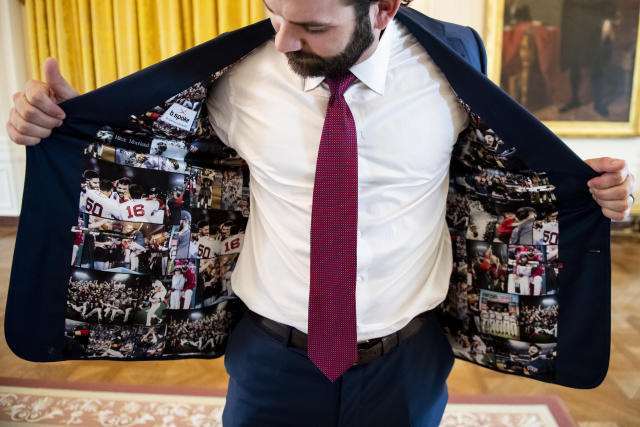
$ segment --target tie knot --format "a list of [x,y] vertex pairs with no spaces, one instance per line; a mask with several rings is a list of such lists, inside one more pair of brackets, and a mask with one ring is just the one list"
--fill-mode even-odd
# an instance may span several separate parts
[[325,78],[329,86],[331,96],[342,96],[346,91],[351,84],[356,80],[356,76],[350,72],[343,76],[336,78]]

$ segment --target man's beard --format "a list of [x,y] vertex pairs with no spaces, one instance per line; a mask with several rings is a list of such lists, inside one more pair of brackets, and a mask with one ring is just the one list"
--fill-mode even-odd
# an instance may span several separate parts
[[370,47],[374,40],[374,36],[369,19],[368,13],[364,15],[356,17],[356,26],[349,42],[343,51],[339,54],[333,57],[326,59],[314,54],[301,51],[289,52],[286,53],[289,65],[294,72],[304,77],[309,77],[322,76],[330,78],[337,78],[348,74],[350,68],[357,62],[364,52]]

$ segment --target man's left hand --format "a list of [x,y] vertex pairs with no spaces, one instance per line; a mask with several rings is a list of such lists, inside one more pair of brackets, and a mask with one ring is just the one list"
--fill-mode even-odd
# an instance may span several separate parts
[[584,160],[592,169],[601,175],[588,181],[589,190],[598,204],[601,206],[603,214],[607,217],[614,220],[624,220],[629,214],[634,201],[633,196],[633,191],[635,182],[635,178],[633,174],[629,172],[626,160],[604,157],[599,158]]

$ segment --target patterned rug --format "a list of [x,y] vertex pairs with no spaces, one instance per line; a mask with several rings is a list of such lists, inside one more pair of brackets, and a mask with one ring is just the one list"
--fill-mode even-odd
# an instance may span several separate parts
[[[176,388],[167,388],[78,383],[58,383],[42,381],[0,378],[0,426],[15,426],[31,425],[46,426],[111,426],[126,427],[131,426],[178,427],[182,426],[213,427],[222,426],[221,418],[225,400],[224,390],[180,389],[180,395],[176,395]],[[525,427],[576,426],[557,397],[533,397],[455,396],[450,399],[441,426],[446,427],[468,426],[479,427]]]

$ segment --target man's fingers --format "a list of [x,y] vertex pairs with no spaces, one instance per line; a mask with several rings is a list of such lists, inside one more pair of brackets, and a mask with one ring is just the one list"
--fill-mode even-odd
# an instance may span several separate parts
[[628,215],[629,214],[629,210],[621,212],[604,207],[603,206],[602,211],[603,215],[613,220],[621,221],[625,219]]
[[624,213],[629,210],[630,210],[633,202],[632,196],[629,196],[624,199],[620,200],[615,200],[607,201],[596,199],[596,200],[601,207],[620,213]]
[[616,159],[608,157],[603,157],[601,158],[588,159],[584,161],[592,168],[592,169],[598,173],[614,172],[619,171],[627,167],[625,160],[620,159]]
[[617,186],[622,184],[628,178],[629,172],[626,166],[618,171],[604,173],[600,176],[592,179],[587,183],[590,189],[605,189]]
[[45,81],[52,90],[52,95],[56,100],[58,102],[62,102],[72,98],[78,96],[78,92],[67,82],[61,74],[57,62],[54,58],[50,57],[45,60],[43,67]]
[[8,122],[6,128],[8,134],[11,140],[18,144],[28,146],[34,145],[40,143],[40,138],[26,136],[22,135]]
[[62,120],[47,114],[35,106],[29,103],[25,95],[21,93],[21,96],[15,97],[14,102],[15,108],[20,115],[26,122],[48,129],[52,129],[62,124]]
[[42,82],[30,80],[25,86],[25,96],[28,103],[36,107],[46,114],[61,120],[65,118],[65,112],[56,104],[55,99],[48,85]]
[[27,122],[15,109],[10,109],[10,115],[9,120],[12,125],[21,135],[35,137],[42,139],[48,137],[51,133],[51,129],[44,128],[39,126],[32,123]]
[[633,192],[634,178],[632,174],[629,174],[623,183],[619,185],[603,189],[591,188],[590,191],[598,200],[609,201],[618,200],[622,200],[628,197]]

